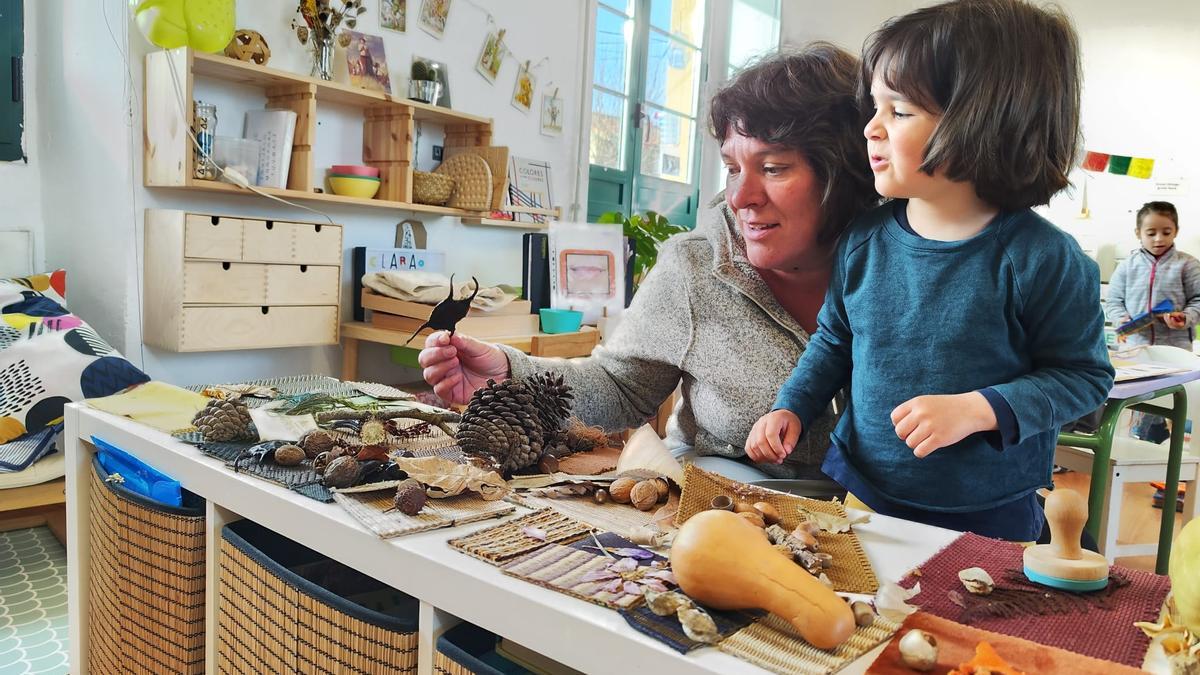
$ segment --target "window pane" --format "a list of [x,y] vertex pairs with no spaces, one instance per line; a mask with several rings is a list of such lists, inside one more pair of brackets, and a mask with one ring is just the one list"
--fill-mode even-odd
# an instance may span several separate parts
[[589,157],[592,164],[618,169],[623,169],[623,141],[625,136],[626,102],[624,98],[612,95],[593,88]]
[[650,31],[646,73],[645,101],[694,117],[698,88],[700,64],[700,52],[656,31]]
[[704,22],[704,0],[652,0],[650,15],[651,25],[663,31],[681,38],[694,45],[702,45]]
[[633,26],[633,22],[601,7],[597,12],[595,55],[593,80],[594,84],[625,94],[628,77],[629,57]]
[[737,29],[730,31],[728,51],[728,74],[730,78],[757,56],[775,51],[779,43],[780,21],[780,7],[779,0],[733,0],[730,24]]
[[634,12],[634,5],[636,0],[599,0],[599,5],[610,7],[629,16],[633,16]]
[[694,124],[691,119],[673,113],[652,108],[646,108],[646,116],[643,122],[643,132],[641,166],[641,174],[683,183],[689,182],[692,159],[693,144],[695,140]]

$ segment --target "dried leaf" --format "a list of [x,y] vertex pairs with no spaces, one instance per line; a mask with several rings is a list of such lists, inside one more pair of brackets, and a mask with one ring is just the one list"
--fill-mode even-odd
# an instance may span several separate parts
[[395,454],[392,459],[399,469],[426,486],[428,495],[437,499],[457,495],[467,490],[478,493],[484,500],[497,500],[505,496],[509,491],[507,484],[497,472],[483,469],[467,464],[461,464],[439,457],[406,458]]
[[821,530],[832,533],[840,533],[849,532],[853,525],[863,523],[869,522],[870,514],[864,513],[857,515],[852,518],[816,511],[806,510],[802,510],[807,518],[818,525]]
[[542,529],[530,526],[522,528],[522,533],[529,537],[542,541],[546,540],[548,535],[546,531]]
[[915,584],[912,589],[906,589],[892,582],[886,582],[881,586],[874,599],[875,608],[879,615],[891,621],[902,623],[906,617],[916,611],[918,607],[907,604],[907,600],[920,593],[920,584]]
[[697,642],[712,644],[721,641],[721,636],[714,621],[708,613],[696,607],[679,608],[677,614],[684,632],[689,638]]

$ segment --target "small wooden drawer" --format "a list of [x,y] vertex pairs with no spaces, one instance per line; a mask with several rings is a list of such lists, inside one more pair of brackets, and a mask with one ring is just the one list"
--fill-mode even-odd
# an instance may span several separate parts
[[293,249],[293,262],[326,265],[340,265],[342,260],[342,227],[325,224],[292,223],[294,240]]
[[293,252],[294,232],[294,224],[269,220],[259,220],[245,219],[243,228],[242,251],[245,259],[257,262],[276,262],[283,263],[296,262]]
[[211,307],[183,307],[179,351],[201,351],[264,348],[336,343],[338,338],[337,306],[251,306],[247,307],[213,306]]
[[191,214],[187,214],[185,220],[184,247],[184,257],[234,261],[242,259],[243,241],[243,220],[236,218]]
[[[240,303],[270,304],[271,300],[267,296],[269,265],[260,264],[208,261],[184,261],[183,302],[191,304]],[[316,304],[326,304],[322,301]]]
[[335,304],[339,303],[340,267],[332,266],[266,264],[266,304]]

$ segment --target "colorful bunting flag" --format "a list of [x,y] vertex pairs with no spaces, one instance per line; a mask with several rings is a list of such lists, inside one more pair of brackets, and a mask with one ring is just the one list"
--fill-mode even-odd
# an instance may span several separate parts
[[1091,151],[1087,151],[1084,159],[1081,165],[1083,169],[1091,171],[1102,172],[1106,169],[1110,156],[1106,153],[1102,153]]
[[1109,157],[1108,173],[1119,175],[1127,175],[1132,158],[1128,156],[1113,155]]
[[1125,175],[1142,179],[1149,179],[1152,175],[1155,159],[1110,154],[1092,151],[1087,151],[1080,165],[1082,169],[1095,172],[1107,172],[1116,175]]
[[1154,163],[1154,159],[1134,157],[1130,164],[1127,175],[1142,179],[1149,179],[1152,174]]

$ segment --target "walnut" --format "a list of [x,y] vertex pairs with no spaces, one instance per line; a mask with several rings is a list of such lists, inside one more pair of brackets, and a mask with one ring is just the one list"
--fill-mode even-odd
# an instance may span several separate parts
[[355,458],[348,455],[344,455],[329,462],[324,472],[322,484],[331,488],[343,488],[353,485],[358,476],[359,463]]
[[642,511],[649,511],[658,503],[658,488],[654,479],[639,481],[633,487],[630,493],[630,497],[631,501],[635,507]]
[[668,500],[670,493],[670,486],[668,480],[660,476],[659,478],[652,479],[658,490],[658,497],[657,499],[658,503],[664,503]]
[[426,502],[426,494],[424,486],[418,481],[410,478],[401,482],[397,489],[393,502],[396,509],[409,516],[415,516],[421,511]]
[[608,492],[613,501],[618,503],[627,504],[632,501],[631,494],[632,489],[637,483],[636,479],[627,478],[619,478],[610,485]]
[[301,463],[306,457],[304,450],[296,445],[289,444],[281,446],[274,451],[274,459],[276,463],[282,466],[295,466]]
[[314,429],[305,433],[300,439],[297,444],[304,449],[307,457],[312,459],[321,453],[331,450],[336,444],[337,437],[329,431],[322,429]]

